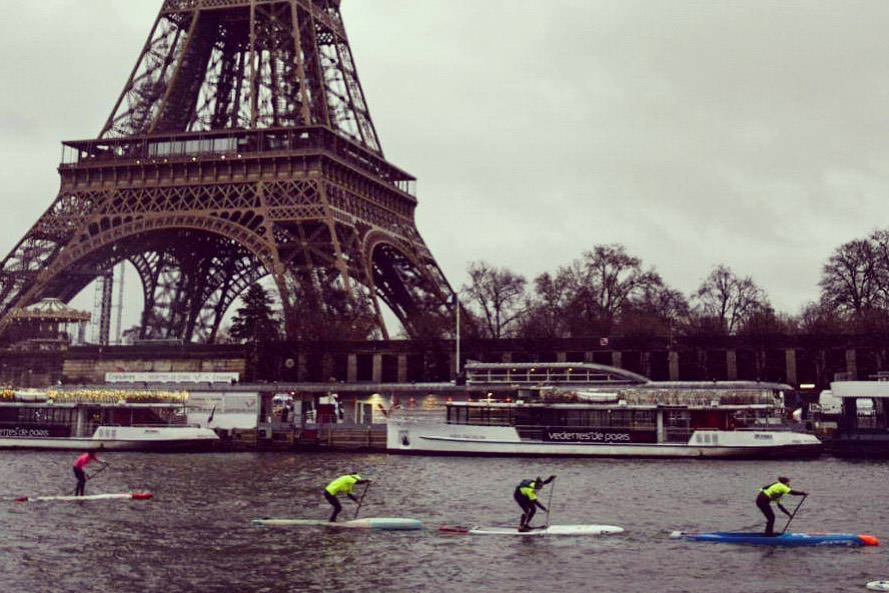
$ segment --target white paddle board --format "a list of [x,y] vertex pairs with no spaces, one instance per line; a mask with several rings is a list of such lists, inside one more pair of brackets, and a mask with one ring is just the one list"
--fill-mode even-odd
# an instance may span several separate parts
[[22,497],[16,498],[14,502],[31,502],[54,501],[65,501],[69,502],[78,501],[109,500],[121,500],[125,499],[142,500],[147,500],[153,498],[153,493],[149,492],[131,492],[127,493],[113,493],[77,496],[50,496]]
[[551,525],[545,528],[533,528],[528,531],[520,531],[516,528],[504,527],[471,527],[464,530],[457,528],[442,529],[442,531],[459,532],[477,535],[507,535],[530,536],[582,536],[615,534],[624,532],[622,527],[607,525]]
[[880,580],[876,581],[871,581],[866,584],[867,589],[871,590],[880,591],[889,591],[889,580]]
[[254,526],[286,527],[297,526],[322,526],[341,529],[363,529],[386,530],[418,530],[422,528],[422,523],[418,520],[407,518],[366,518],[332,523],[324,520],[304,519],[283,519],[264,518],[251,520]]

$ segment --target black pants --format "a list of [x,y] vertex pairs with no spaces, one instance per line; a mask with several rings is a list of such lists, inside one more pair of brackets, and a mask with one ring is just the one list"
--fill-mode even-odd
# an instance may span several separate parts
[[330,522],[335,522],[337,516],[340,512],[342,510],[342,506],[337,497],[331,494],[325,489],[323,492],[325,499],[333,506],[333,510],[332,514],[329,519]]
[[514,498],[517,503],[522,509],[523,513],[520,522],[520,527],[529,525],[536,512],[536,504],[523,494],[521,492],[519,488],[516,488],[514,492]]
[[771,502],[768,496],[762,493],[759,493],[756,499],[756,503],[761,512],[765,515],[767,522],[766,521],[765,535],[768,536],[774,535],[773,529],[775,520],[775,514],[771,506]]
[[77,479],[77,483],[75,491],[75,496],[84,496],[85,490],[86,476],[84,470],[80,468],[74,467],[73,471]]

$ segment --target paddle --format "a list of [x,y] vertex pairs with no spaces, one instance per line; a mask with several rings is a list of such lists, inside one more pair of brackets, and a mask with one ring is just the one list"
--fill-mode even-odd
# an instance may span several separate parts
[[545,527],[543,528],[548,528],[550,523],[550,517],[552,501],[555,483],[554,479],[553,479],[550,490],[547,507]]
[[808,494],[803,495],[800,501],[797,505],[793,512],[790,516],[784,528],[780,534],[784,534],[796,514],[798,510],[805,500]]
[[367,492],[371,483],[369,480],[366,484],[361,496],[358,501],[356,510],[353,518],[357,518],[364,499]]
[[103,462],[103,466],[99,469],[93,473],[87,476],[87,479],[90,480],[92,479],[98,474],[105,470],[110,464],[106,462]]

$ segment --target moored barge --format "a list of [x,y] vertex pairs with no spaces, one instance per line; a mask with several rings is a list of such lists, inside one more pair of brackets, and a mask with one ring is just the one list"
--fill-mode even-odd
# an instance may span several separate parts
[[830,391],[833,396],[841,399],[840,414],[836,416],[837,428],[829,443],[832,454],[842,457],[868,457],[889,458],[889,418],[886,411],[889,406],[889,380],[873,380],[871,381],[832,381]]

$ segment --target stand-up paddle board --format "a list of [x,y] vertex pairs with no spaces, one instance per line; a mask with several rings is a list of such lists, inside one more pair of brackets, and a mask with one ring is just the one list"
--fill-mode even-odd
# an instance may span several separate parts
[[545,536],[549,535],[560,536],[580,536],[603,535],[622,533],[624,529],[618,526],[604,525],[559,525],[541,526],[525,531],[520,531],[516,528],[504,527],[464,526],[446,526],[439,527],[439,531],[447,533],[460,533],[476,535],[507,535],[530,536]]
[[418,520],[407,518],[366,518],[332,523],[327,521],[307,519],[281,519],[264,518],[251,520],[253,526],[285,527],[306,526],[322,526],[340,529],[362,529],[385,530],[417,530],[422,529],[422,523]]
[[121,500],[125,499],[136,500],[147,500],[153,498],[153,493],[149,492],[131,492],[127,493],[113,493],[78,496],[49,496],[27,497],[20,497],[13,500],[16,502],[32,502],[55,501],[81,501],[104,500]]
[[871,590],[880,591],[889,591],[889,580],[880,580],[876,581],[871,581],[866,584],[867,589]]
[[772,536],[766,536],[761,532],[688,532],[674,531],[669,534],[672,539],[681,539],[702,542],[759,545],[784,546],[822,546],[835,545],[858,546],[879,546],[879,541],[875,536],[868,534],[834,533],[804,533],[794,532],[779,534]]

